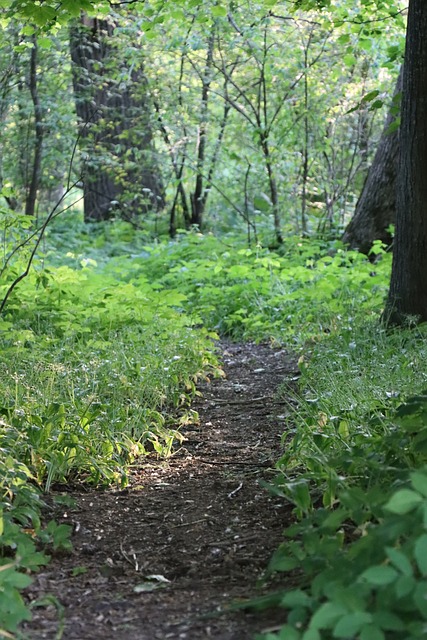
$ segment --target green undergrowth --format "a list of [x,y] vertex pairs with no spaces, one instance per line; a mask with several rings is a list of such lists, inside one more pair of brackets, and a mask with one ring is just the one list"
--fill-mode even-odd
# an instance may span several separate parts
[[259,246],[247,247],[243,239],[228,236],[223,239],[197,234],[188,234],[179,242],[145,246],[143,255],[110,261],[109,268],[129,271],[129,279],[143,274],[156,286],[178,289],[187,297],[187,307],[196,311],[205,325],[236,340],[275,340],[298,348],[305,347],[308,340],[316,341],[326,333],[335,332],[346,318],[358,313],[378,317],[387,289],[391,258],[378,247],[383,259],[373,266],[363,255],[353,251],[346,251],[340,242],[327,242],[289,237],[278,253]]
[[[419,449],[420,459],[417,458],[417,446],[409,446],[400,426],[395,425],[396,413],[409,397],[422,394],[427,385],[427,327],[423,325],[413,329],[387,330],[376,323],[355,319],[355,323],[342,326],[340,330],[316,345],[309,357],[302,356],[299,363],[300,373],[297,416],[293,416],[294,435],[291,441],[287,440],[286,452],[279,464],[288,474],[305,472],[308,483],[311,470],[317,481],[323,472],[322,499],[325,506],[333,506],[335,498],[335,487],[361,482],[368,477],[370,483],[390,483],[390,476],[424,463],[424,451]],[[284,397],[289,394],[285,384],[282,392]]]
[[[320,640],[336,638],[356,640],[410,640],[427,636],[427,391],[427,328],[423,325],[417,328],[387,331],[376,322],[362,320],[360,316],[343,322],[341,329],[315,345],[309,357],[300,358],[301,375],[296,408],[292,410],[289,429],[284,436],[285,453],[278,464],[279,472],[273,491],[294,503],[297,521],[285,531],[285,540],[272,559],[268,574],[290,576],[299,588],[285,589],[274,597],[288,613],[287,623],[276,633],[264,634],[264,640]],[[285,384],[282,391],[283,399],[290,396]]]
[[[82,482],[94,485],[126,485],[134,462],[145,455],[170,456],[182,441],[181,426],[198,419],[191,407],[198,378],[221,375],[212,339],[217,335],[204,328],[197,314],[184,309],[186,296],[177,290],[152,285],[142,273],[131,280],[117,269],[104,270],[82,261],[77,268],[57,266],[38,260],[29,274],[11,293],[0,323],[0,638],[18,634],[19,623],[31,616],[20,593],[31,581],[30,574],[47,561],[50,551],[69,546],[69,527],[41,522],[42,493],[58,483]],[[3,273],[0,288],[2,296],[25,267],[25,260],[18,256]]]
[[[375,263],[335,242],[291,237],[275,252],[259,246],[248,247],[243,238],[182,234],[178,240],[150,243],[123,222],[93,231],[52,227],[33,269],[12,293],[0,322],[0,352],[2,495],[0,590],[12,598],[7,613],[0,608],[0,628],[14,634],[20,620],[29,615],[20,595],[30,572],[47,559],[37,555],[47,543],[47,550],[66,543],[66,531],[40,525],[40,490],[71,481],[125,485],[135,459],[148,454],[168,457],[181,444],[180,425],[198,418],[190,408],[198,378],[220,374],[212,339],[217,333],[238,340],[270,341],[288,346],[301,353],[299,391],[295,395],[294,380],[283,386],[283,398],[291,398],[288,420],[283,422],[284,450],[273,489],[295,505],[296,520],[271,562],[269,573],[301,575],[300,587],[275,596],[289,613],[286,627],[264,637],[321,640],[335,637],[368,640],[421,637],[426,569],[422,557],[427,516],[425,481],[424,429],[426,374],[425,329],[386,332],[379,324],[392,261],[378,243],[374,248],[378,258]],[[25,265],[23,257],[13,257],[1,280],[2,294]]]
[[157,290],[142,276],[131,282],[122,282],[119,277],[85,268],[78,271],[66,267],[44,269],[28,278],[12,297],[1,325],[2,333],[0,368],[2,372],[2,412],[8,424],[26,438],[14,438],[21,458],[47,486],[77,473],[94,483],[126,480],[126,466],[135,453],[144,453],[148,447],[163,455],[171,453],[172,441],[180,435],[167,424],[191,418],[185,411],[195,393],[197,377],[217,370],[210,334],[203,328],[193,329],[197,318],[181,311],[185,296],[175,290]]

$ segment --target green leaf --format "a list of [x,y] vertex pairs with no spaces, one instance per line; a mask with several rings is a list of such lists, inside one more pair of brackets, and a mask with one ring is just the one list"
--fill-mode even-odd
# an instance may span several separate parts
[[62,0],[62,9],[68,13],[70,17],[75,17],[79,16],[80,13],[83,8],[81,5],[81,2],[77,2],[74,0]]
[[34,6],[32,17],[35,23],[39,26],[44,26],[55,18],[56,14],[55,9],[51,7],[39,6],[41,7]]
[[411,563],[404,553],[394,548],[390,547],[386,547],[386,553],[388,557],[392,563],[400,572],[406,576],[413,576],[413,571]]
[[385,630],[402,631],[405,629],[405,625],[403,621],[396,615],[388,611],[384,610],[373,613],[373,620],[376,625]]
[[27,575],[14,570],[6,570],[4,573],[0,574],[1,578],[1,582],[3,582],[5,590],[9,587],[13,587],[17,589],[23,589],[27,587],[32,583],[32,579]]
[[225,17],[227,14],[227,8],[219,5],[217,6],[212,7],[211,11],[213,16],[216,17]]
[[348,66],[354,66],[356,63],[356,58],[354,55],[354,54],[349,53],[345,55],[344,54],[343,59],[344,63]]
[[267,212],[271,210],[272,204],[268,197],[266,195],[262,194],[262,196],[255,196],[254,199],[254,205],[255,209],[257,209],[263,212]]
[[396,582],[395,587],[395,592],[398,599],[402,598],[410,594],[414,590],[416,585],[416,581],[413,577],[407,576],[400,576]]
[[379,109],[383,107],[384,103],[383,101],[379,99],[372,102],[372,103],[370,106],[370,110],[372,110]]
[[421,495],[409,489],[401,489],[395,493],[383,508],[393,513],[401,515],[408,513],[414,509],[422,500]]
[[369,584],[376,586],[383,586],[392,583],[399,575],[397,571],[393,568],[388,565],[378,565],[369,568],[362,573],[358,578],[358,582],[366,582]]
[[37,41],[38,44],[41,48],[46,49],[51,49],[52,45],[52,41],[50,38],[46,37],[39,37]]
[[371,51],[372,49],[372,40],[364,39],[360,39],[359,42],[359,46],[362,50],[367,51]]
[[269,565],[272,570],[280,572],[285,572],[290,571],[298,567],[300,563],[298,559],[282,554],[274,555]]
[[[303,635],[301,640],[321,640],[321,636],[318,630],[316,629],[308,629]],[[285,635],[286,639],[287,640],[287,635],[286,637]]]
[[375,98],[380,94],[379,90],[374,90],[370,92],[369,92],[362,97],[361,103],[364,103],[372,101]]
[[413,595],[414,601],[419,611],[424,618],[427,619],[427,581],[421,581],[417,586]]
[[[427,576],[427,534],[422,534],[415,542],[414,550],[414,554],[417,564],[422,575]],[[427,608],[427,602],[426,605]]]
[[26,25],[22,28],[21,33],[22,35],[29,36],[33,35],[35,33],[35,29],[33,26],[29,25]]
[[347,609],[338,603],[330,602],[322,604],[312,617],[310,624],[310,629],[324,629],[329,628],[336,623],[339,618],[348,613]]
[[334,530],[341,525],[348,516],[348,509],[337,509],[331,512],[325,519],[322,523],[321,526],[322,529],[330,529]]
[[293,501],[296,506],[304,512],[308,512],[311,508],[312,504],[309,487],[307,482],[304,478],[293,482],[287,482],[284,486],[286,496]]
[[411,479],[411,483],[414,489],[426,497],[427,497],[427,474],[417,471],[410,474]]
[[350,41],[350,34],[342,34],[338,39],[338,43],[343,44],[348,44]]
[[[281,628],[279,636],[271,634],[271,640],[281,640],[282,638],[288,640],[300,640],[301,636],[300,632],[290,625],[286,624]],[[268,634],[264,640],[270,640]]]
[[306,607],[310,606],[312,600],[304,591],[300,590],[294,590],[285,594],[281,601],[281,605],[289,607],[301,606]]
[[372,622],[372,616],[369,612],[359,611],[357,612],[351,613],[344,616],[338,621],[333,631],[333,636],[336,638],[349,638],[355,636],[363,626]]
[[385,640],[385,636],[382,630],[378,626],[371,624],[373,625],[366,625],[362,630],[359,636],[360,640]]

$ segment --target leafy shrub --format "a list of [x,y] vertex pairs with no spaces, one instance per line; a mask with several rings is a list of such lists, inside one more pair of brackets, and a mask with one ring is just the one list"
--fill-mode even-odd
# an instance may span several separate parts
[[227,239],[227,246],[215,238],[189,234],[179,243],[146,248],[147,255],[129,260],[129,270],[137,270],[166,287],[176,288],[187,296],[189,305],[195,309],[207,326],[236,339],[275,340],[301,347],[308,339],[317,340],[327,333],[335,331],[346,318],[362,313],[378,316],[388,284],[390,256],[386,255],[375,267],[362,255],[353,251],[347,251],[337,242],[329,244],[316,241],[288,238],[280,255],[260,247],[253,249],[244,248],[241,241],[231,238]]
[[[127,483],[129,465],[138,456],[153,452],[166,457],[182,439],[180,425],[198,418],[190,406],[199,377],[220,374],[212,340],[216,335],[194,325],[200,318],[184,311],[185,296],[176,290],[167,290],[151,284],[142,274],[133,280],[115,264],[109,269],[100,269],[93,259],[88,259],[74,269],[67,265],[55,266],[36,261],[32,272],[13,290],[0,323],[0,625],[0,636],[15,633],[19,623],[31,615],[19,592],[32,581],[28,574],[49,559],[39,548],[68,546],[69,528],[50,522],[43,528],[40,521],[41,500],[38,486],[48,490],[54,483],[75,477],[94,484]],[[0,292],[4,295],[16,277],[25,271],[25,256],[11,253],[0,280]]]
[[288,610],[288,623],[276,634],[269,633],[262,637],[266,640],[280,639],[311,640],[334,638],[369,640],[425,638],[427,631],[427,532],[427,466],[410,474],[410,481],[386,492],[375,489],[364,494],[359,490],[349,489],[339,493],[340,507],[334,511],[319,509],[285,531],[290,540],[282,545],[271,560],[270,571],[299,570],[303,572],[303,588],[288,590],[283,593],[280,604]]
[[18,455],[34,472],[39,481],[46,477],[47,488],[54,481],[63,480],[73,471],[89,477],[96,483],[102,480],[122,482],[126,475],[125,467],[135,456],[145,452],[147,443],[159,453],[170,452],[173,440],[179,437],[178,429],[168,427],[177,410],[183,412],[196,392],[195,384],[199,376],[218,372],[211,339],[214,335],[201,328],[193,329],[194,320],[180,309],[186,297],[174,290],[158,290],[141,277],[132,282],[122,282],[118,276],[99,274],[87,267],[77,272],[66,266],[43,271],[43,282],[37,287],[40,275],[34,274],[12,295],[5,318],[0,367],[5,374],[2,378],[3,412],[20,435],[16,440]]
[[[334,506],[337,487],[354,484],[362,486],[378,482],[389,483],[399,475],[423,464],[425,453],[418,440],[413,441],[401,424],[396,424],[396,407],[413,394],[422,392],[427,380],[425,328],[389,332],[373,323],[354,318],[338,331],[313,347],[311,357],[304,356],[300,360],[301,377],[299,381],[298,408],[292,415],[292,437],[286,436],[286,450],[278,465],[283,474],[279,483],[288,484],[295,501],[297,490],[306,503],[299,503],[299,513],[312,509],[313,502],[321,495],[324,506]],[[283,391],[287,396],[289,392],[285,384]]]
[[40,544],[51,546],[53,549],[70,547],[69,539],[72,528],[66,525],[56,525],[53,521],[43,528],[40,521],[41,502],[40,493],[35,486],[33,477],[27,466],[13,456],[10,450],[14,444],[13,439],[17,434],[16,430],[9,427],[3,419],[1,423],[0,493],[0,637],[12,637],[9,633],[15,633],[22,621],[30,619],[31,613],[19,592],[31,583],[30,573],[48,562],[49,556],[39,550]]

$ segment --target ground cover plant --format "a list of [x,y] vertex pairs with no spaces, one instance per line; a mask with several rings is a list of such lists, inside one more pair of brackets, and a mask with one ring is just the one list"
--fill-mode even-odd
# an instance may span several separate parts
[[288,624],[276,634],[268,634],[266,638],[421,638],[426,634],[426,508],[427,468],[426,464],[425,327],[390,333],[376,324],[356,320],[315,347],[309,361],[301,361],[301,375],[298,409],[293,415],[295,430],[286,452],[278,464],[281,473],[277,480],[276,491],[291,498],[301,519],[285,532],[285,541],[270,562],[270,572],[302,571],[301,588],[285,592],[278,596],[282,606],[289,609]]
[[[143,276],[132,282],[122,281],[116,273],[97,273],[93,267],[44,266],[36,261],[33,271],[11,294],[1,322],[1,414],[2,490],[0,540],[2,552],[2,603],[0,628],[4,634],[16,631],[18,623],[29,615],[18,592],[29,583],[28,578],[20,572],[33,570],[49,558],[38,551],[39,545],[57,548],[66,545],[68,528],[56,528],[53,523],[43,528],[40,522],[40,489],[47,490],[55,483],[78,481],[95,484],[126,485],[129,466],[137,456],[153,451],[167,457],[180,440],[179,425],[197,418],[190,406],[198,377],[219,374],[210,333],[202,327],[194,328],[196,316],[181,309],[185,296],[177,291],[152,287]],[[8,264],[3,274],[2,294],[25,267],[25,262],[19,258]]]
[[[379,246],[375,249],[385,255],[374,267],[362,254],[346,251],[340,242],[303,239],[293,236],[286,239],[278,253],[260,245],[248,247],[244,239],[231,236],[218,239],[213,236],[184,235],[181,243],[167,243],[146,247],[143,256],[130,259],[127,263],[135,276],[140,273],[163,286],[177,288],[187,296],[188,303],[199,315],[207,326],[233,338],[259,340],[272,339],[293,344],[295,348],[302,347],[307,342],[337,329],[341,319],[359,313],[378,315],[386,291],[391,257]],[[123,259],[119,259],[121,269],[124,264]]]

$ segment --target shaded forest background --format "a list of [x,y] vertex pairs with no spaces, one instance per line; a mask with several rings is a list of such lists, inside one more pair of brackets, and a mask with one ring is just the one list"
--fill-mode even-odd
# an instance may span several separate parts
[[[394,111],[386,129],[398,127],[399,98],[393,102],[393,90],[403,54],[404,26],[402,15],[393,8],[377,9],[375,15],[346,7],[318,13],[286,12],[286,7],[242,4],[229,11],[215,3],[176,8],[165,15],[154,8],[121,5],[104,15],[80,14],[79,6],[69,27],[44,33],[35,25],[9,22],[1,46],[0,112],[2,127],[0,174],[3,199],[9,210],[42,218],[67,194],[67,206],[82,197],[86,223],[118,217],[155,235],[193,227],[218,232],[242,229],[256,239],[260,233],[265,243],[274,245],[290,234],[341,236],[352,215],[380,137],[387,110]],[[378,238],[391,221],[390,213],[376,232]]]

